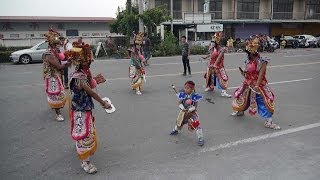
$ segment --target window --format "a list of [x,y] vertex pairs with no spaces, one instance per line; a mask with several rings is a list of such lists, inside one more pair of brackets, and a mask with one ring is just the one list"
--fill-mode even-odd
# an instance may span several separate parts
[[82,36],[89,36],[89,33],[82,33]]
[[10,38],[19,38],[19,34],[10,34]]
[[34,36],[34,34],[26,34],[26,38],[33,38]]
[[40,37],[43,37],[41,38],[45,37],[45,34],[40,34]]
[[293,11],[293,0],[273,0],[273,19],[292,19]]
[[48,49],[48,42],[45,42],[41,44],[36,48],[39,49]]
[[320,19],[320,1],[311,0],[307,0],[306,3],[306,19]]
[[100,33],[92,33],[92,36],[100,36]]
[[[173,0],[173,18],[176,19],[182,19],[182,0]],[[156,6],[166,5],[167,7],[168,15],[170,15],[171,7],[170,0],[155,0],[155,6],[158,7]]]
[[4,35],[2,34],[0,34],[0,39],[3,39],[4,37]]
[[206,1],[209,1],[209,11],[212,15],[212,18],[215,19],[221,19],[222,17],[222,0],[199,0],[198,3],[198,11],[203,13],[204,11],[204,5]]
[[238,0],[237,3],[237,11],[238,9],[237,18],[240,19],[258,19],[259,17],[259,12],[260,0]]
[[78,30],[66,30],[66,36],[79,36],[79,34]]

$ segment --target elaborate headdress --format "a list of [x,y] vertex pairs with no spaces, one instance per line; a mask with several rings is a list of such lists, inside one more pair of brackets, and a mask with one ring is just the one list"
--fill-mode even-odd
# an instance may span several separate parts
[[143,32],[139,32],[135,37],[134,40],[134,44],[137,45],[142,45],[143,43],[144,33]]
[[73,65],[78,65],[82,62],[86,62],[90,63],[93,59],[93,57],[92,53],[90,49],[90,45],[88,44],[83,43],[81,44],[77,42],[73,42],[73,47],[70,51],[66,51],[65,54],[65,55],[67,59],[72,61]]
[[256,36],[250,39],[249,40],[246,45],[246,50],[251,53],[257,53],[257,49],[259,48],[259,38]]
[[59,44],[60,42],[60,34],[51,27],[48,32],[43,35],[46,37],[49,44],[49,45],[53,46]]
[[217,32],[213,35],[212,36],[212,41],[217,42],[215,43],[219,43],[222,37],[222,33],[221,32]]

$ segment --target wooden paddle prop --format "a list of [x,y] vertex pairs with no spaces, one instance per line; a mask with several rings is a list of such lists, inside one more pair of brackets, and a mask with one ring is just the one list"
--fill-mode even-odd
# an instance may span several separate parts
[[[106,113],[110,114],[114,112],[115,112],[116,109],[109,98],[107,97],[103,97],[102,100],[108,103],[109,105],[110,103],[111,108],[107,109],[105,109]],[[95,80],[97,84],[100,84],[106,82],[106,78],[100,73],[95,77],[92,78]],[[96,89],[97,91],[97,88]]]

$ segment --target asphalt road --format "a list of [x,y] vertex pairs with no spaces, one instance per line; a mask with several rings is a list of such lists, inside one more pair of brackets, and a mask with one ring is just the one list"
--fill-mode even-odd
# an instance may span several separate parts
[[[247,115],[239,118],[230,117],[231,107],[231,99],[221,97],[219,92],[203,92],[205,64],[199,60],[199,56],[191,56],[192,76],[182,77],[181,57],[151,58],[151,66],[146,68],[147,79],[142,96],[138,96],[130,89],[128,74],[128,60],[96,60],[92,67],[94,74],[102,73],[107,76],[109,82],[98,87],[98,93],[102,96],[109,96],[118,110],[114,113],[108,116],[96,102],[95,112],[99,144],[98,150],[91,160],[98,167],[98,174],[87,175],[81,168],[75,152],[75,144],[70,135],[70,121],[58,122],[54,121],[54,113],[47,105],[42,76],[42,64],[18,65],[5,64],[0,66],[0,111],[1,115],[0,138],[0,179],[115,179],[123,180],[128,179],[176,179],[180,180],[193,179],[263,179],[318,180],[320,176],[320,112],[320,49],[301,49],[299,50],[284,50],[271,54],[262,54],[271,57],[271,62],[268,66],[267,74],[270,85],[276,96],[276,110],[273,120],[283,128],[279,131],[263,128],[263,121],[260,117]],[[190,79],[196,82],[196,90],[206,98],[211,98],[215,105],[202,100],[199,105],[199,113],[205,137],[205,145],[201,147],[197,146],[196,135],[185,130],[175,138],[168,135],[173,126],[178,113],[177,100],[170,84],[174,84],[181,89],[185,81]],[[227,54],[224,59],[229,78],[230,94],[241,84],[242,80],[237,68],[242,65],[245,54]],[[63,108],[63,115],[67,118],[67,108]]]

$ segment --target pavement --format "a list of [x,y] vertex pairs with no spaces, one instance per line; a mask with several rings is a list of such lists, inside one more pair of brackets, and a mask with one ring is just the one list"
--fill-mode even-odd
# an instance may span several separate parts
[[[220,97],[220,91],[204,92],[204,81],[203,77],[206,66],[205,61],[199,61],[199,56],[191,56],[192,76],[182,76],[182,64],[180,56],[155,58],[150,59],[151,66],[146,67],[147,79],[142,96],[138,96],[131,90],[128,75],[129,60],[96,60],[92,65],[93,74],[103,73],[108,79],[107,84],[100,85],[97,90],[101,97],[108,96],[117,108],[114,114],[106,114],[99,104],[95,103],[95,113],[99,145],[97,151],[91,160],[98,169],[98,173],[89,176],[82,170],[75,149],[75,144],[70,135],[70,121],[58,122],[54,120],[54,113],[47,104],[42,75],[42,64],[17,65],[5,64],[0,65],[0,111],[1,115],[0,138],[0,179],[91,179],[121,179],[154,179],[158,180],[169,179],[187,180],[200,179],[233,179],[240,180],[263,179],[318,180],[320,175],[320,111],[320,48],[311,49],[279,50],[272,54],[266,53],[261,54],[271,58],[267,71],[267,77],[276,97],[276,110],[273,118],[283,129],[279,131],[264,128],[262,119],[258,116],[252,116],[247,113],[242,117],[230,117],[232,99]],[[191,133],[184,129],[182,133],[173,137],[169,135],[179,111],[175,94],[171,87],[171,83],[180,89],[187,80],[196,81],[196,90],[205,97],[199,104],[199,115],[204,132],[205,142],[203,147],[198,147],[195,133]],[[229,79],[229,94],[243,81],[237,67],[242,66],[246,55],[242,53],[234,53],[225,55],[225,64]],[[67,105],[61,112],[67,117]],[[214,104],[207,102],[205,98],[211,98]]]

